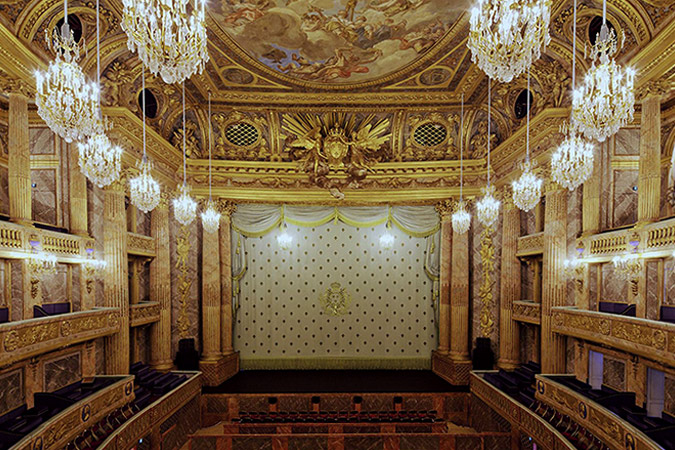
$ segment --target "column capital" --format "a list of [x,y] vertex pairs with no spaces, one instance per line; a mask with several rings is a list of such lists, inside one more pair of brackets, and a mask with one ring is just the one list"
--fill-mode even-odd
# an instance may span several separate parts
[[636,99],[638,102],[642,102],[648,99],[658,99],[660,102],[664,95],[675,89],[675,84],[673,81],[664,79],[656,79],[648,82],[639,87],[636,91]]
[[216,200],[217,207],[219,211],[222,215],[224,219],[226,215],[228,218],[237,210],[237,205],[234,201],[227,199],[220,198]]
[[0,91],[7,92],[11,95],[16,94],[21,95],[27,98],[32,98],[35,96],[34,89],[30,87],[27,83],[20,79],[12,77],[12,76],[1,70],[0,71]]
[[455,202],[451,199],[447,199],[438,202],[435,206],[436,211],[438,212],[442,220],[446,220],[450,217],[454,210],[454,204]]
[[510,187],[504,186],[500,193],[500,195],[503,207],[503,213],[517,209],[513,200],[512,190]]

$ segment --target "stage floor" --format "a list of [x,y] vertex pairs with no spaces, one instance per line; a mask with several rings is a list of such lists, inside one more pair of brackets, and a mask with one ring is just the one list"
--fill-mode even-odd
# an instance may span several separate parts
[[423,370],[250,370],[240,372],[217,387],[203,387],[204,394],[218,394],[303,393],[422,393],[468,392],[468,386],[454,386],[432,372]]

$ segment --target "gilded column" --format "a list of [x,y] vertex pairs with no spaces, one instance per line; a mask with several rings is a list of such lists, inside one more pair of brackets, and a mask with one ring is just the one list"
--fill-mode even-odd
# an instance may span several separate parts
[[219,241],[217,232],[210,233],[203,229],[202,238],[202,353],[202,361],[213,361],[218,359],[221,354],[221,305],[220,266]]
[[150,334],[151,354],[151,364],[154,369],[167,370],[172,367],[171,342],[171,292],[169,212],[168,199],[163,195],[160,203],[151,213],[151,234],[155,241],[156,256],[150,263],[150,300],[159,303],[160,311],[159,321],[152,325]]
[[105,306],[115,308],[120,311],[120,328],[118,333],[107,338],[106,345],[106,374],[127,374],[129,370],[130,351],[129,346],[129,301],[126,212],[125,203],[124,178],[114,183],[105,189],[104,206],[104,251],[106,263],[105,292],[104,300]]
[[69,197],[70,219],[70,233],[83,236],[88,236],[87,192],[87,185],[86,178],[79,169],[78,160],[78,151],[74,144],[68,145],[69,165],[68,169],[69,177]]
[[221,202],[221,211],[222,213],[219,233],[220,241],[219,249],[220,253],[221,305],[221,350],[224,355],[228,355],[234,353],[232,338],[233,333],[232,300],[233,291],[232,282],[232,265],[231,242],[231,214],[236,210],[236,205],[230,201]]
[[452,211],[451,201],[445,201],[437,204],[436,208],[439,213],[441,221],[440,241],[440,269],[439,292],[439,339],[438,352],[441,354],[448,354],[451,340],[450,333],[450,299],[451,273],[454,273],[451,267],[451,263],[453,239],[453,232],[451,219]]
[[[589,178],[583,185],[582,212],[582,232],[584,236],[588,236],[598,233],[600,229],[601,193],[602,177],[601,167],[602,159],[599,154],[599,150],[595,150],[596,154],[594,158],[592,175]],[[599,145],[600,150],[605,146]]]
[[544,229],[543,275],[541,317],[541,345],[542,373],[565,373],[566,352],[564,336],[552,332],[552,322],[551,307],[564,306],[566,291],[566,282],[563,275],[563,263],[566,257],[566,226],[567,192],[563,187],[548,180],[547,184]]
[[513,203],[510,196],[506,194],[503,209],[501,266],[500,301],[500,314],[499,359],[498,363],[500,367],[508,370],[516,367],[519,362],[519,331],[517,323],[512,318],[513,302],[521,298],[521,282],[520,263],[516,255],[518,238],[520,233],[520,213]]
[[642,101],[642,108],[640,132],[640,149],[638,191],[638,224],[644,224],[657,221],[660,215],[661,153],[661,128],[660,96],[655,92],[648,92]]
[[9,177],[8,181],[9,193],[9,211],[10,219],[14,222],[32,225],[30,162],[29,128],[28,117],[28,100],[24,95],[17,93],[10,93],[9,98],[8,165]]
[[450,358],[458,362],[469,363],[469,328],[470,324],[469,307],[469,232],[461,234],[453,232],[451,262],[452,268],[450,290],[451,337],[450,346]]

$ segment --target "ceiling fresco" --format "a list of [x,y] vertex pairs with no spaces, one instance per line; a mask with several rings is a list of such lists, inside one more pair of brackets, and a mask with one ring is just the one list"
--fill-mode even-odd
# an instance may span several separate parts
[[470,4],[468,0],[221,0],[220,4],[210,7],[211,18],[246,54],[271,71],[300,81],[322,84],[359,83],[376,79],[396,72],[417,60],[443,39]]

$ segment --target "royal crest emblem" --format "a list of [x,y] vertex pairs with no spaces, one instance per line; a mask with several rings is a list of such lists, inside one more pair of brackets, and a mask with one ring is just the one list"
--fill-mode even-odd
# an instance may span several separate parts
[[334,316],[339,316],[347,314],[352,301],[351,295],[339,284],[341,283],[333,282],[327,290],[321,294],[319,298],[320,303],[325,313]]

